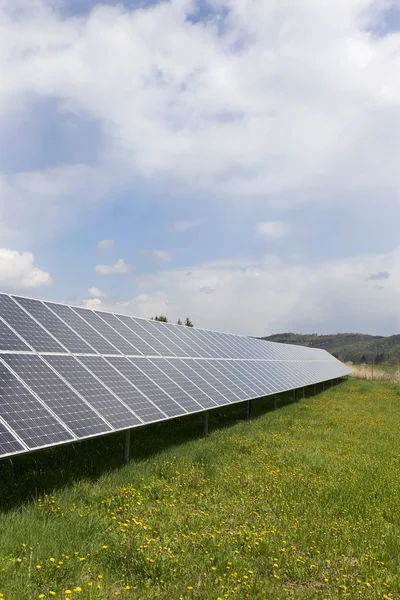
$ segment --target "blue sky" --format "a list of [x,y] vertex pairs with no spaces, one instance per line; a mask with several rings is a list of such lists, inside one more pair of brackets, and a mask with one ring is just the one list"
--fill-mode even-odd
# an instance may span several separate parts
[[[4,58],[5,85],[0,88],[0,290],[144,316],[165,313],[173,320],[189,314],[198,326],[256,335],[286,331],[320,332],[355,331],[387,335],[399,331],[400,262],[399,223],[400,10],[397,3],[384,0],[350,0],[317,4],[311,0],[272,2],[202,2],[178,0],[167,2],[97,2],[93,0],[5,0],[0,7],[0,52]],[[107,249],[98,248],[102,240],[112,240]]]

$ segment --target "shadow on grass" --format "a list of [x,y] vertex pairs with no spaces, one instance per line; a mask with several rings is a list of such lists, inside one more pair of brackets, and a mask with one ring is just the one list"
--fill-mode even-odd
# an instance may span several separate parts
[[[17,508],[40,495],[47,494],[79,481],[96,481],[101,475],[123,466],[124,446],[124,431],[55,447],[6,459],[0,462],[0,511],[4,512]],[[203,436],[203,412],[137,428],[131,432],[130,460],[140,461],[155,455],[167,448],[180,445]],[[246,417],[246,401],[236,404],[211,410],[209,414],[209,431],[230,427]],[[272,395],[252,401],[252,420],[274,409],[274,400]],[[286,392],[279,395],[277,409],[293,402],[292,392]],[[314,390],[312,385],[304,390],[306,397],[313,396]],[[302,399],[302,391],[298,390],[298,399]],[[317,393],[322,392],[322,386],[318,385]]]

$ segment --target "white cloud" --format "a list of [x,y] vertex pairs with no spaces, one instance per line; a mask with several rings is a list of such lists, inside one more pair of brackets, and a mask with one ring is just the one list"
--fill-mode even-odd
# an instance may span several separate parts
[[185,232],[198,227],[205,223],[205,219],[202,219],[198,218],[200,219],[186,220],[180,220],[175,222],[174,227],[175,230],[181,232]]
[[2,291],[13,292],[27,290],[43,286],[48,286],[52,283],[52,279],[49,273],[35,266],[34,261],[34,255],[30,252],[19,252],[15,250],[0,248],[0,284]]
[[[140,292],[132,301],[106,306],[112,310],[148,317],[161,312],[174,322],[182,314],[189,315],[197,326],[231,332],[255,335],[264,335],[283,331],[332,333],[350,331],[388,335],[400,330],[400,317],[398,309],[400,301],[400,248],[384,255],[369,255],[300,266],[291,266],[279,261],[261,261],[246,268],[214,267],[207,263],[180,270],[169,270],[137,280]],[[382,288],[376,289],[365,279],[370,273],[386,272],[392,273]]]
[[163,262],[169,262],[171,259],[171,253],[165,250],[147,249],[142,249],[139,251],[141,255],[147,258],[152,259],[159,260]]
[[285,236],[289,231],[289,225],[281,221],[264,221],[256,223],[255,230],[257,234],[273,238],[279,238]]
[[[57,14],[52,1],[2,0],[0,11],[0,52],[4,85],[0,85],[0,130],[18,115],[20,125],[12,137],[23,139],[33,108],[40,102],[56,102],[60,121],[95,122],[101,134],[97,169],[83,165],[67,165],[46,171],[3,176],[5,193],[0,203],[2,232],[27,232],[36,237],[47,235],[68,223],[121,183],[136,181],[167,184],[171,197],[208,198],[248,207],[249,202],[284,204],[332,202],[332,197],[347,208],[357,194],[371,189],[374,200],[383,196],[397,206],[400,183],[398,160],[400,153],[400,33],[377,38],[368,29],[387,3],[382,0],[341,0],[326,2],[282,0],[278,2],[226,0],[209,2],[213,17],[194,24],[189,17],[201,4],[187,0],[173,0],[131,9],[123,5],[98,4],[89,14],[80,17]],[[199,220],[176,222],[176,231],[187,231],[199,224]]]
[[95,287],[91,287],[90,289],[89,287],[88,293],[90,298],[98,299],[107,297],[107,293]]
[[103,308],[101,299],[99,298],[88,298],[82,303],[85,308],[94,309],[101,309]]
[[108,275],[113,274],[125,274],[129,272],[133,267],[127,263],[121,258],[113,265],[95,265],[95,271],[100,274]]
[[[200,4],[190,0],[174,0],[137,9],[99,4],[86,16],[70,18],[57,14],[46,1],[19,0],[19,11],[11,11],[16,0],[3,0],[0,20],[4,79],[8,84],[0,89],[0,106],[4,115],[27,109],[33,98],[59,98],[61,111],[66,118],[71,114],[92,119],[103,129],[103,155],[129,172],[147,179],[166,179],[197,190],[211,190],[218,196],[238,197],[293,193],[286,202],[299,201],[298,189],[308,190],[331,184],[360,189],[371,183],[398,185],[400,179],[394,154],[398,154],[400,87],[399,33],[378,39],[365,29],[387,3],[368,0],[339,0],[333,3],[317,3],[313,0],[250,3],[233,0],[210,2],[210,10],[225,9],[226,14],[195,24],[188,17]],[[322,202],[321,193],[313,193],[314,201]],[[223,35],[215,23],[223,19]]]
[[114,240],[108,239],[107,240],[103,240],[99,241],[97,245],[97,249],[100,251],[111,249],[114,247]]

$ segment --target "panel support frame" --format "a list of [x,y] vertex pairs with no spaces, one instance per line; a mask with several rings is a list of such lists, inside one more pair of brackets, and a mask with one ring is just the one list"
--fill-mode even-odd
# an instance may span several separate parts
[[127,466],[130,460],[130,437],[131,431],[132,430],[128,429],[124,431],[124,465]]

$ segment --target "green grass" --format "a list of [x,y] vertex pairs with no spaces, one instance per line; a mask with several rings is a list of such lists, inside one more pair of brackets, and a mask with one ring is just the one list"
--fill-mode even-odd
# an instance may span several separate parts
[[203,599],[234,598],[269,599],[400,598],[400,386],[351,379],[318,395],[291,405],[289,399],[274,413],[269,399],[256,402],[252,424],[243,420],[244,405],[210,413],[210,437],[202,438],[202,419],[198,416],[133,431],[131,463],[122,468],[122,434],[0,462],[0,591],[6,600],[31,600],[51,597],[77,599]]

